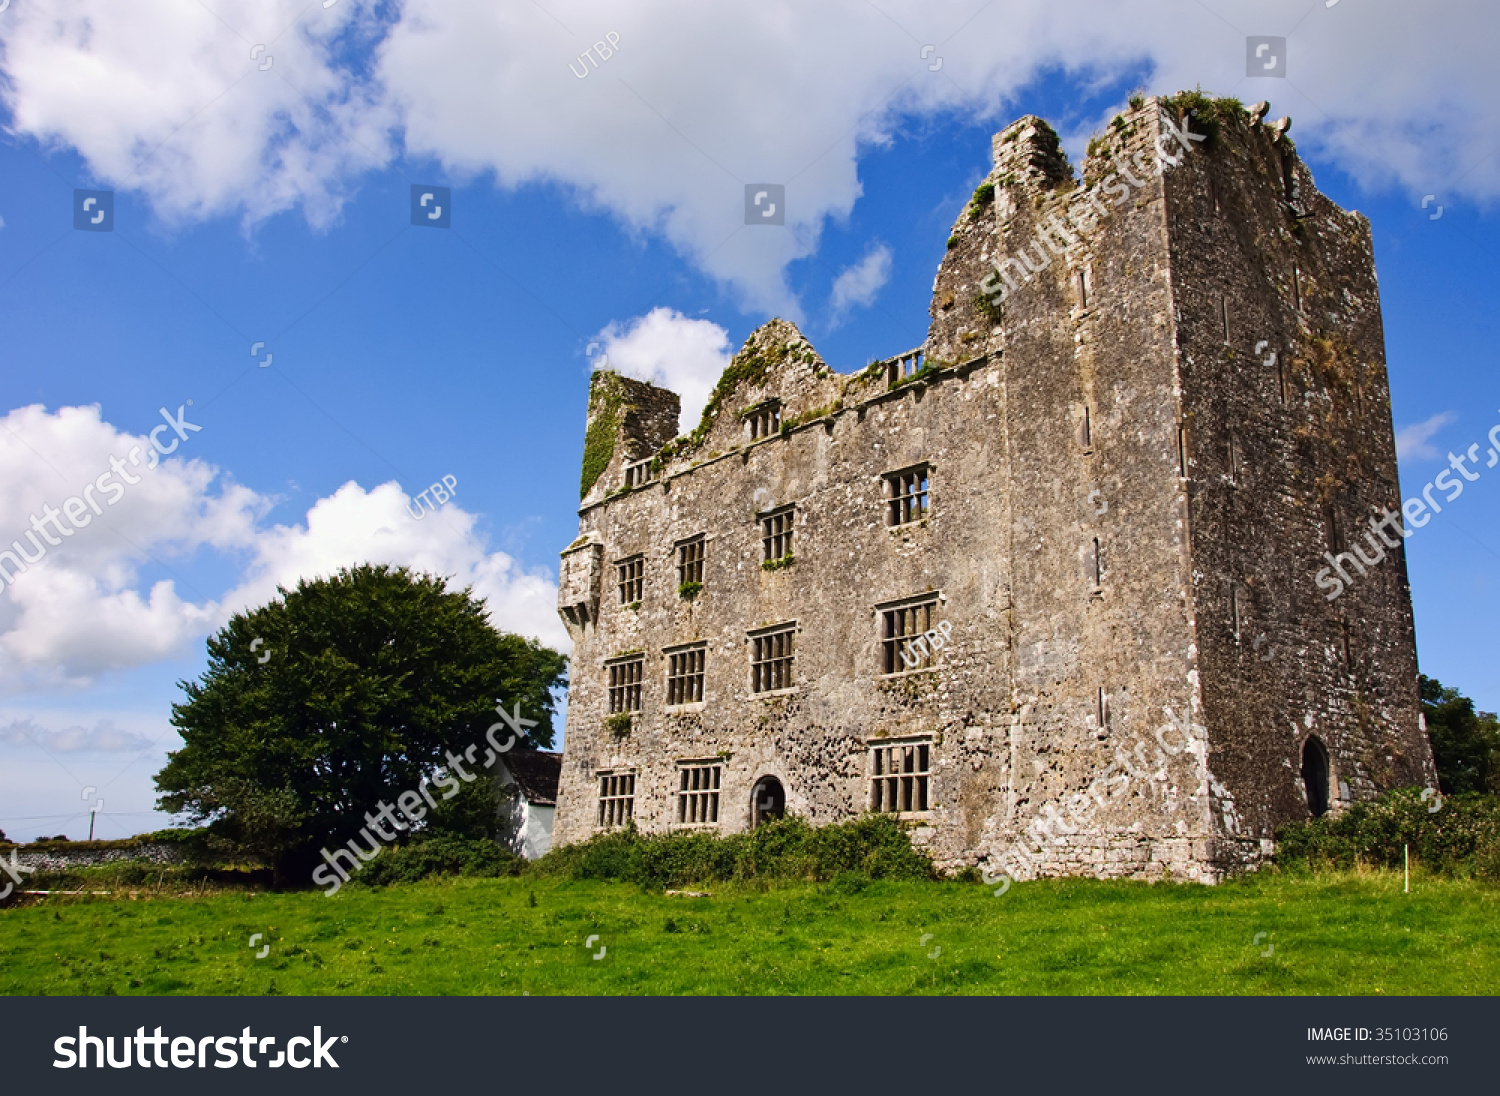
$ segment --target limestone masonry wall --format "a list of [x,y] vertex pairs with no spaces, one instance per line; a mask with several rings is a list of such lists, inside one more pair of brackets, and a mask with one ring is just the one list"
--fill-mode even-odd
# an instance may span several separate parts
[[[1002,865],[1013,875],[1074,873],[1215,880],[1266,855],[1275,826],[1401,785],[1434,782],[1430,750],[1419,724],[1410,598],[1400,546],[1334,602],[1312,581],[1326,550],[1397,496],[1394,449],[1369,224],[1320,196],[1284,131],[1230,101],[1145,99],[1111,123],[1077,178],[1049,125],[1024,117],[994,137],[994,168],[956,223],[934,283],[930,334],[920,350],[848,375],[833,371],[792,324],[775,319],[754,333],[726,371],[699,424],[678,424],[675,394],[604,372],[591,387],[579,537],[564,551],[558,604],[575,644],[555,840],[575,842],[627,818],[649,832],[685,825],[732,833],[786,810],[821,825],[892,805],[943,867]],[[932,659],[893,659],[886,629],[913,609],[948,638]],[[792,628],[792,677],[758,692],[752,654],[779,629]],[[669,696],[669,669],[701,648],[702,695]],[[762,520],[790,513],[791,554],[768,561]],[[893,525],[891,492],[925,481],[926,509]],[[702,537],[702,587],[679,587],[683,543]]]

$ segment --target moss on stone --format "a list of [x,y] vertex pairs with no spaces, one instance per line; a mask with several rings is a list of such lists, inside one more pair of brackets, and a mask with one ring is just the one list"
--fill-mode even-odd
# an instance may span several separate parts
[[591,395],[589,423],[585,433],[580,498],[586,497],[612,459],[620,422],[621,393],[608,374],[596,374]]

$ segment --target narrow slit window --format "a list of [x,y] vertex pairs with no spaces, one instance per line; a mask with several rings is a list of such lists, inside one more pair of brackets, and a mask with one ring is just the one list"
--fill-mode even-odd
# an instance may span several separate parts
[[1186,478],[1187,472],[1186,443],[1186,429],[1185,425],[1179,425],[1177,431],[1177,453],[1180,478]]
[[1225,345],[1229,345],[1231,340],[1230,335],[1229,308],[1227,294],[1221,297],[1221,316],[1223,340]]
[[1241,615],[1239,590],[1237,586],[1232,585],[1230,591],[1232,635],[1237,646],[1241,641]]
[[1089,272],[1087,267],[1078,271],[1076,276],[1079,305],[1080,309],[1086,310],[1090,307],[1089,290]]
[[1293,272],[1294,304],[1297,311],[1301,311],[1302,307],[1302,299],[1300,281],[1300,267],[1294,263]]
[[1091,407],[1086,403],[1083,408],[1083,415],[1079,426],[1078,437],[1080,446],[1085,450],[1091,449],[1092,441]]
[[1236,435],[1231,434],[1228,441],[1228,474],[1229,482],[1233,485],[1238,486],[1240,482],[1240,470],[1241,464],[1239,446]]
[[1104,688],[1100,687],[1097,692],[1097,726],[1100,731],[1107,730],[1109,722],[1109,714],[1107,696]]
[[1102,588],[1102,557],[1100,541],[1097,537],[1092,539],[1092,553],[1091,566],[1093,585],[1095,589]]

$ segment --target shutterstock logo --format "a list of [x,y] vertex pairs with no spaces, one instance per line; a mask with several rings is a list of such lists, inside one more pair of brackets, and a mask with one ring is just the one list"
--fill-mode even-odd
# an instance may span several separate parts
[[54,1041],[54,1069],[89,1068],[91,1055],[96,1068],[184,1068],[208,1068],[210,1050],[215,1054],[212,1066],[221,1069],[289,1066],[293,1068],[340,1068],[330,1049],[337,1043],[348,1043],[348,1036],[322,1037],[320,1026],[315,1026],[311,1037],[295,1036],[286,1041],[285,1049],[270,1057],[278,1038],[274,1036],[256,1037],[247,1025],[239,1036],[172,1037],[163,1035],[161,1026],[154,1027],[154,1035],[146,1036],[144,1027],[138,1027],[134,1036],[120,1036],[121,1054],[117,1060],[115,1052],[116,1036],[90,1036],[86,1026],[79,1027],[77,1036],[61,1036]]

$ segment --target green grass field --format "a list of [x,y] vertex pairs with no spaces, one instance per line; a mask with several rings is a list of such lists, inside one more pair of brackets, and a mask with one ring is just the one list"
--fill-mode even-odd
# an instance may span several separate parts
[[669,897],[628,884],[519,878],[438,880],[383,889],[350,888],[330,899],[317,892],[49,899],[0,912],[0,993],[15,994],[1247,994],[1492,994],[1500,991],[1500,888],[1423,876],[1403,895],[1400,873],[1368,872],[1300,877],[1267,873],[1215,887],[1060,879],[1018,884],[1000,899],[975,884],[840,881],[759,888],[713,884],[711,898]]

